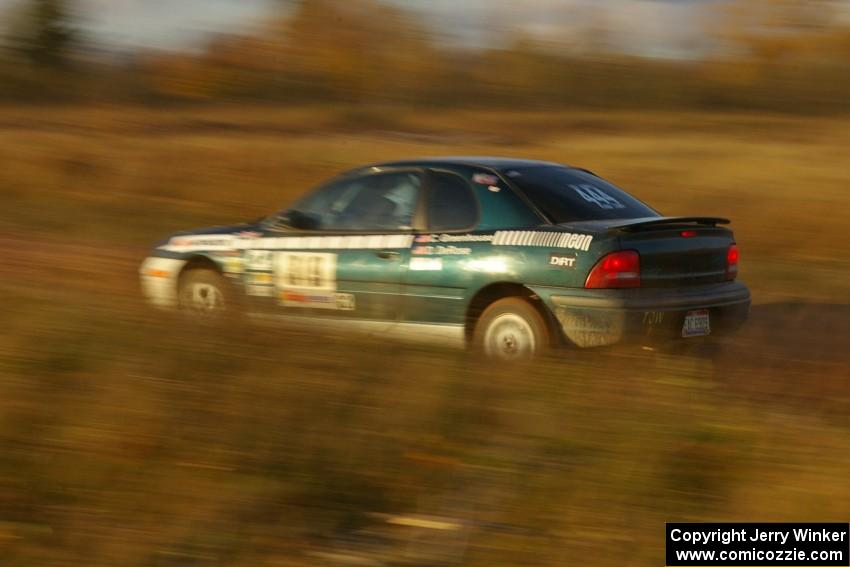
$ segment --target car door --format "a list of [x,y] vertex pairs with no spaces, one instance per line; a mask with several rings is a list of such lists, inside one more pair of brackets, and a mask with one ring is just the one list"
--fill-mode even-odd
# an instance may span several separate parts
[[462,327],[465,317],[464,308],[467,291],[474,283],[479,274],[475,271],[474,261],[484,249],[489,249],[493,231],[475,232],[480,214],[478,200],[471,185],[463,176],[449,170],[431,170],[428,174],[428,188],[424,203],[426,229],[417,233],[412,246],[408,272],[405,277],[403,319],[406,324],[423,324],[447,327]]
[[[418,170],[384,170],[368,174],[344,177],[318,189],[282,213],[245,255],[246,294],[264,297],[267,308],[289,316],[303,316],[328,320],[368,323],[376,330],[386,330],[399,319],[401,304],[401,287],[413,237],[413,220],[418,206],[423,176]],[[263,280],[263,288],[252,288],[255,279]]]

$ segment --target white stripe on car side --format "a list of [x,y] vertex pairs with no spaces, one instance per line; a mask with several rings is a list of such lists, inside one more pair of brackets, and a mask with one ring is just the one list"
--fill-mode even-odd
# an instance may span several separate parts
[[[253,249],[280,250],[316,250],[393,249],[409,249],[414,242],[414,234],[374,234],[369,235],[305,236],[293,236],[258,238],[247,238],[236,235],[199,235],[175,237],[159,249],[174,252],[208,251],[212,252]],[[588,251],[594,236],[586,234],[563,232],[523,230],[525,231],[496,231],[492,240],[493,246],[521,246],[576,249]]]
[[175,237],[159,249],[172,252],[210,251],[211,252],[252,249],[306,249],[310,250],[341,249],[406,249],[412,245],[414,236],[410,234],[375,234],[371,235],[322,236],[300,236],[257,238],[247,238],[231,235],[211,235],[181,236]]

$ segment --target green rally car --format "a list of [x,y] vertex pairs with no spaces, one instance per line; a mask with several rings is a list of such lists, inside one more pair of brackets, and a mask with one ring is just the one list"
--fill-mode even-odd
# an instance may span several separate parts
[[343,325],[377,333],[389,333],[469,345],[495,358],[527,358],[557,347],[593,347],[628,341],[644,344],[729,333],[746,320],[751,298],[746,286],[737,281],[738,250],[726,219],[710,217],[666,217],[589,171],[556,163],[491,157],[450,157],[409,160],[360,167],[334,178],[279,213],[255,223],[180,232],[161,242],[140,267],[143,292],[155,306],[212,315],[231,310],[323,325]]

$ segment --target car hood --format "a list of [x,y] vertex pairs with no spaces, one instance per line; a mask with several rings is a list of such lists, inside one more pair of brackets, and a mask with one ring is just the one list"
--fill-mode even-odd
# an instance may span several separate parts
[[231,235],[244,235],[248,236],[254,234],[258,235],[261,231],[261,223],[244,223],[232,225],[224,225],[179,231],[168,236],[155,244],[155,248],[159,248],[168,245],[172,240],[183,237],[202,236],[215,236],[220,235],[224,236]]
[[259,231],[260,227],[259,223],[240,223],[242,224],[208,227],[188,230],[175,233],[170,236],[186,236],[209,235],[220,235],[237,234],[243,232],[252,232]]

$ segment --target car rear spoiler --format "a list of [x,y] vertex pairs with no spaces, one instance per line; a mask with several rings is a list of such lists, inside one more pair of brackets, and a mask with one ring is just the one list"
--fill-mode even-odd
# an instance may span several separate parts
[[625,219],[620,222],[613,223],[607,226],[609,231],[632,231],[643,230],[655,227],[662,227],[665,225],[691,225],[708,226],[713,227],[719,225],[730,224],[731,220],[720,217],[695,216],[689,217],[652,217],[636,219]]

